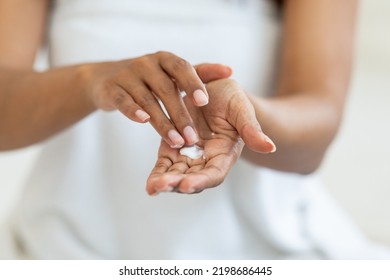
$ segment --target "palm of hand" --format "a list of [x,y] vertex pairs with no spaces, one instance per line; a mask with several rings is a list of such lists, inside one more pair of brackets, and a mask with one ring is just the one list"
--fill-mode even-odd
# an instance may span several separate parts
[[207,188],[214,187],[220,184],[240,155],[244,145],[236,129],[229,121],[232,117],[229,111],[231,102],[233,102],[234,97],[232,96],[213,93],[209,104],[204,107],[196,107],[186,100],[186,105],[189,110],[199,134],[200,139],[197,145],[203,149],[203,156],[197,159],[192,159],[186,156],[180,154],[179,149],[171,148],[165,141],[161,141],[159,149],[157,163],[150,176],[147,183],[147,191],[151,194],[167,191],[174,191],[184,193],[192,193],[199,192]]

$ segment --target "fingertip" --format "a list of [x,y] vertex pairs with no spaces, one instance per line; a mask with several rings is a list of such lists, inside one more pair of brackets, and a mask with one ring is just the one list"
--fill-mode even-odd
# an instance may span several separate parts
[[136,110],[135,114],[137,118],[140,121],[138,122],[144,123],[149,122],[150,118],[150,115],[148,114],[144,111],[140,109],[139,109],[137,110]]
[[229,66],[225,65],[221,65],[223,66],[222,70],[223,69],[221,74],[224,75],[225,79],[226,78],[230,77],[233,73],[233,69]]
[[183,131],[184,136],[188,145],[193,145],[199,141],[199,137],[194,128],[190,126],[186,126]]
[[205,63],[205,64],[196,65],[195,68],[196,71],[203,83],[207,83],[216,80],[220,79],[229,78],[232,74],[233,72],[232,68],[226,65],[222,64],[209,64]]
[[165,173],[157,178],[153,188],[157,193],[166,192],[171,192],[179,185],[183,178],[181,175]]
[[180,193],[187,194],[192,194],[196,192],[196,189],[193,187],[189,186],[183,187],[181,186],[179,189]]
[[156,196],[160,193],[156,191],[153,187],[147,186],[146,189],[147,194],[150,196]]
[[245,144],[252,150],[256,152],[265,153],[273,153],[277,150],[276,146],[272,140],[257,127],[253,126],[245,126],[243,130],[242,129],[242,134],[241,136],[244,141]]
[[199,106],[203,106],[207,105],[209,101],[208,96],[206,92],[200,89],[198,89],[193,92],[193,97],[195,104],[195,105]]
[[276,146],[272,140],[260,130],[258,133],[259,135],[258,139],[259,139],[258,143],[255,144],[253,150],[262,153],[273,153],[277,150]]
[[196,193],[196,189],[194,188],[188,188],[182,189],[183,188],[179,189],[180,193],[185,194],[191,194]]
[[269,152],[270,153],[274,153],[276,150],[277,149],[276,146],[272,140],[266,135],[262,132],[261,133],[264,140],[268,145],[270,149]]
[[146,186],[146,191],[148,195],[152,196],[156,196],[158,194],[154,188],[153,185],[153,181],[154,181],[152,177],[150,177],[147,179]]
[[175,149],[177,148],[181,148],[185,143],[185,141],[182,137],[175,129],[172,129],[168,131],[168,135],[169,141],[172,143],[167,143],[171,146],[170,147]]
[[195,175],[189,174],[186,178],[182,180],[179,187],[179,191],[182,193],[189,194],[193,194],[202,192],[205,189],[211,187],[210,180],[209,182],[209,177],[201,175]]
[[181,193],[186,194],[190,194],[195,192],[195,188],[193,187],[194,181],[191,175],[191,174],[187,176],[181,181],[179,186],[178,187],[178,191]]
[[152,194],[149,195],[154,196],[156,196],[160,194],[161,193],[165,193],[172,192],[174,191],[174,187],[170,186],[166,186],[163,188],[155,190]]

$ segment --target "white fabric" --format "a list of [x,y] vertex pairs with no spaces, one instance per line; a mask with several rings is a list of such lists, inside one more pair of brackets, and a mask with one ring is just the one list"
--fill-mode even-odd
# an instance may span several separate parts
[[[151,126],[133,123],[118,113],[96,112],[73,127],[48,140],[29,179],[17,213],[14,229],[26,253],[33,258],[62,258],[205,259],[268,259],[297,257],[324,258],[353,258],[357,249],[368,243],[326,195],[315,177],[284,173],[256,167],[240,160],[222,186],[196,195],[162,194],[151,198],[145,192],[146,179],[155,161],[159,138]],[[171,51],[195,64],[203,62],[221,62],[232,66],[235,72],[234,78],[250,92],[265,95],[272,92],[276,51],[278,47],[279,27],[272,6],[268,1],[254,0],[144,0],[59,0],[54,6],[49,38],[50,58],[52,67],[94,61],[114,60],[138,56],[161,50]],[[374,249],[369,256],[363,248],[359,257],[378,257]],[[390,257],[385,249],[380,257]]]

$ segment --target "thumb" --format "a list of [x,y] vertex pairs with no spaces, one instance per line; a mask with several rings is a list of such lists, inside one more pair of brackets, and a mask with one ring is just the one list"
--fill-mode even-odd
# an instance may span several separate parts
[[232,69],[228,66],[221,64],[212,64],[205,63],[194,66],[194,67],[198,75],[204,84],[215,80],[229,78],[232,74]]
[[255,112],[251,103],[250,106],[247,110],[242,110],[237,114],[236,121],[236,128],[244,142],[248,148],[256,152],[265,153],[272,153],[276,151],[276,146],[270,138],[263,132],[259,123],[257,120]]
[[276,151],[276,147],[272,140],[265,134],[262,131],[259,125],[257,126],[249,124],[243,126],[243,127],[240,131],[240,135],[244,142],[247,146],[249,148],[253,151],[261,153],[272,153]]

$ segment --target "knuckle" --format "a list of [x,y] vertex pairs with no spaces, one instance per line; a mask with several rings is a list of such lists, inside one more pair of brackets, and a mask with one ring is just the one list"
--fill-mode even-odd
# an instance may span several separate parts
[[172,125],[171,124],[164,116],[163,118],[159,118],[159,119],[156,123],[156,130],[159,131],[162,136],[168,135],[168,132]]
[[109,79],[104,79],[97,83],[97,89],[101,92],[105,94],[111,93],[113,92],[115,87],[114,86],[115,84]]
[[164,58],[168,57],[173,56],[173,54],[167,51],[158,51],[153,54],[159,57]]
[[115,88],[111,82],[104,81],[99,83],[95,85],[93,90],[92,91],[93,97],[98,108],[105,110],[111,110],[115,108],[113,103],[113,99],[115,90],[114,91]]
[[142,56],[135,60],[140,64],[142,65],[146,65],[148,64],[153,60],[151,55],[146,55]]
[[171,118],[177,129],[182,130],[187,126],[194,126],[193,121],[192,123],[191,117],[185,109],[181,107],[175,109],[175,114],[172,114]]
[[189,62],[182,58],[178,57],[177,57],[173,59],[172,66],[173,71],[177,72],[181,72],[192,68],[192,66]]
[[112,99],[113,105],[117,108],[122,107],[123,104],[126,99],[127,95],[125,92],[119,91],[115,91],[113,95],[113,101]]
[[150,56],[152,55],[144,55],[146,56],[139,57],[132,60],[124,70],[126,71],[124,73],[128,74],[129,72],[130,71],[134,73],[141,73],[144,71],[150,71],[151,67],[153,67],[153,58]]
[[174,94],[178,94],[178,91],[176,87],[174,86],[173,82],[171,82],[167,81],[169,82],[165,82],[159,83],[159,84],[156,90],[157,91],[156,93],[160,96],[161,94],[161,97],[170,95]]
[[138,105],[145,109],[149,108],[156,103],[156,101],[155,97],[151,94],[143,94],[137,101]]

